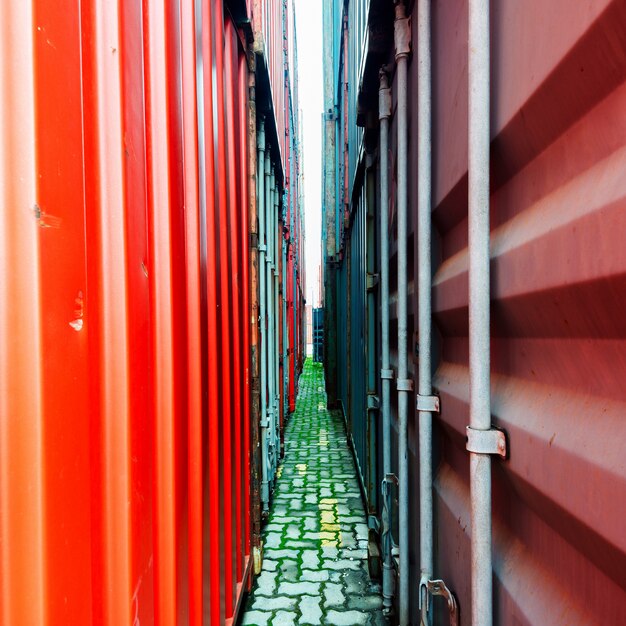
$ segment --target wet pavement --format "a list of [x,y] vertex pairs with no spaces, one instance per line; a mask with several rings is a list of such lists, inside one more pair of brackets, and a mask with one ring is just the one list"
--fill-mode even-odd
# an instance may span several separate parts
[[261,626],[283,626],[304,624],[351,625],[383,625],[388,622],[382,617],[380,587],[370,581],[367,563],[367,542],[368,530],[352,455],[347,445],[344,425],[340,412],[327,412],[322,365],[308,359],[300,380],[300,389],[296,409],[287,426],[285,434],[285,457],[280,469],[269,520],[264,529],[264,556],[262,573],[257,579],[241,624]]

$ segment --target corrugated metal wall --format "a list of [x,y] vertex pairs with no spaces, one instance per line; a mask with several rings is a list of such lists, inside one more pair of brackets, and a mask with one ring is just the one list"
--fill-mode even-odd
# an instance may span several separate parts
[[[625,440],[623,375],[625,364],[619,350],[623,335],[619,312],[623,307],[622,284],[626,270],[623,248],[615,236],[626,227],[625,206],[626,185],[620,162],[626,139],[623,115],[626,72],[626,7],[623,2],[593,1],[584,11],[564,2],[545,4],[505,2],[495,6],[492,21],[493,91],[492,126],[492,400],[494,421],[509,432],[510,460],[496,463],[494,471],[494,520],[496,616],[502,624],[616,624],[626,622],[626,536],[623,522],[626,488],[626,462],[619,443]],[[467,13],[464,5],[439,4],[435,13],[434,32],[438,68],[447,67],[446,80],[436,80],[434,223],[438,230],[440,257],[434,280],[434,316],[443,341],[435,381],[443,403],[439,434],[442,452],[436,483],[440,572],[453,582],[463,606],[469,602],[467,580],[443,538],[455,536],[454,546],[465,562],[469,558],[467,480],[462,434],[467,418],[467,298],[466,143],[465,90],[453,94],[452,83],[465,83]]]
[[366,483],[368,451],[366,368],[366,343],[367,339],[366,316],[366,231],[366,202],[363,193],[360,200],[356,205],[349,233],[350,239],[343,262],[348,264],[348,286],[346,292],[338,300],[339,315],[349,315],[348,350],[348,378],[349,382],[348,393],[348,404],[344,405],[349,431],[349,436],[353,444],[358,467],[362,482]]
[[357,126],[358,88],[364,64],[369,4],[367,0],[345,4],[341,30],[333,34],[341,43],[341,63],[338,78],[337,99],[337,205],[336,222],[339,257],[337,296],[338,343],[337,350],[339,384],[338,392],[348,424],[363,488],[371,511],[375,514],[378,486],[376,441],[378,417],[377,405],[378,401],[376,351],[377,344],[376,285],[368,287],[367,272],[374,280],[376,272],[376,247],[375,232],[376,198],[373,178],[364,173],[365,149],[363,142],[363,128]]
[[[247,43],[221,2],[151,2],[86,0],[65,6],[38,0],[32,3],[4,2],[0,10],[2,97],[0,101],[0,462],[0,621],[4,624],[231,624],[249,579],[252,541],[250,446],[259,436],[250,397],[250,344],[258,345],[258,293],[249,289],[250,273],[255,287],[256,265],[249,266],[249,232],[255,233],[255,177],[254,108],[247,98],[255,81],[248,64]],[[281,52],[280,81],[284,81],[282,33],[271,40]],[[232,3],[229,9],[236,15],[252,3]]]
[[[626,262],[619,239],[626,225],[622,157],[626,136],[623,113],[626,95],[626,6],[619,0],[594,0],[583,7],[564,2],[500,2],[492,6],[492,236],[492,402],[494,423],[508,431],[510,459],[494,461],[494,597],[496,624],[620,624],[626,621],[626,546],[623,519],[626,488],[626,464],[621,449],[624,439],[623,344],[623,286]],[[442,577],[458,597],[462,624],[470,624],[469,458],[465,446],[465,427],[469,422],[467,231],[467,2],[433,2],[433,181],[434,278],[435,384],[441,398],[442,414],[435,418],[435,576]],[[413,338],[418,303],[412,277],[417,270],[413,228],[417,203],[416,57],[409,62],[409,303],[409,338]],[[409,420],[411,517],[411,581],[419,581],[417,415],[412,412]],[[395,122],[392,118],[390,177],[391,248],[390,269],[391,363],[397,372],[395,201]],[[343,380],[340,344],[338,350],[341,395],[348,398],[365,380]],[[345,292],[343,264],[338,271],[337,296]],[[417,616],[417,584],[412,584],[412,615]],[[414,377],[418,366],[415,355],[409,369]],[[393,47],[385,59],[393,69]],[[355,342],[352,317],[348,341]],[[418,22],[412,19],[414,48]],[[351,269],[364,263],[351,257]],[[443,609],[437,619],[448,623]],[[416,355],[412,340],[408,354]]]

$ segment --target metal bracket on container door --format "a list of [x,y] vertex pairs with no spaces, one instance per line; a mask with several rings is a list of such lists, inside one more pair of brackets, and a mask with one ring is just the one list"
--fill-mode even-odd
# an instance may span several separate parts
[[389,473],[384,476],[382,483],[383,496],[385,495],[389,487],[388,486],[389,484],[393,484],[397,486],[399,485],[398,477],[394,473]]
[[416,400],[416,407],[417,411],[421,412],[440,413],[440,400],[438,396],[432,395],[431,396],[421,395],[418,394]]
[[368,411],[373,410],[378,410],[380,407],[380,402],[379,397],[375,394],[371,393],[367,393],[367,409]]
[[421,613],[421,624],[428,624],[428,614],[430,607],[431,597],[440,596],[446,599],[450,618],[450,626],[459,626],[459,619],[458,606],[454,595],[448,588],[443,580],[434,580],[422,579],[420,582],[419,600]]
[[399,485],[398,477],[394,473],[389,473],[384,476],[381,486],[382,495],[383,499],[387,498],[390,488],[389,486],[392,484],[398,487]]
[[506,458],[508,452],[505,432],[493,427],[489,430],[480,430],[467,426],[466,429],[467,439],[466,448],[469,452],[481,454],[496,455]]
[[413,390],[413,380],[411,379],[397,379],[397,390],[400,391],[404,391],[409,392]]
[[366,273],[366,291],[373,291],[378,284],[379,280],[379,274],[375,273]]

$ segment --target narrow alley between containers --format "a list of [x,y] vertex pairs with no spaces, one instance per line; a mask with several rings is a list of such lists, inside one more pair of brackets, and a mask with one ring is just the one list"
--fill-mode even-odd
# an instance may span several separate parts
[[381,587],[371,580],[368,570],[368,528],[353,459],[347,440],[345,425],[340,412],[327,410],[322,366],[308,358],[300,378],[300,389],[295,410],[285,429],[285,457],[277,472],[277,480],[268,520],[263,533],[264,550],[262,571],[256,581],[242,624],[261,626],[287,626],[301,624],[321,624],[351,626],[388,624],[382,614]]
[[625,626],[626,617],[626,245],[626,0],[0,0],[0,626],[286,626],[291,625],[384,626]]

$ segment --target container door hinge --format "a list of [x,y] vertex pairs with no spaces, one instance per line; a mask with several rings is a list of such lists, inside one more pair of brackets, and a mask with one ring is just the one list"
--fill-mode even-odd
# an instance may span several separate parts
[[479,454],[496,455],[506,458],[508,452],[505,432],[497,428],[493,427],[488,430],[480,430],[467,426],[466,429],[467,438],[466,449],[470,452]]
[[447,602],[450,620],[450,626],[459,626],[459,618],[458,605],[455,596],[448,588],[443,580],[431,580],[423,578],[420,582],[420,588],[419,599],[421,615],[421,624],[428,624],[428,614],[430,609],[431,597],[440,596],[444,598]]

